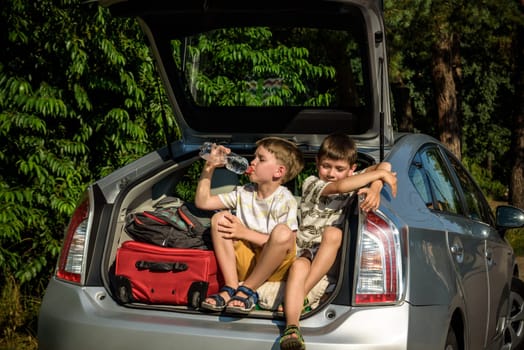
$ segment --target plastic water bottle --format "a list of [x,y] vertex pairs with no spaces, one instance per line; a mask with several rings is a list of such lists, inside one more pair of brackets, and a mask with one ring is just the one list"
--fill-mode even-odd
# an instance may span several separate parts
[[[247,159],[236,154],[232,152],[228,154],[222,151],[219,155],[221,164],[224,164],[227,169],[238,174],[244,174],[249,167],[249,163]],[[212,150],[218,146],[214,143],[210,142],[205,142],[200,148],[200,157],[208,161]]]

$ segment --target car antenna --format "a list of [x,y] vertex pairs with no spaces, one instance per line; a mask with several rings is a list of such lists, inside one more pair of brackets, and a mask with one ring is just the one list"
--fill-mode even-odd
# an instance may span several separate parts
[[384,62],[383,57],[379,58],[380,65],[380,69],[381,79],[380,77],[381,87],[380,107],[379,114],[379,130],[380,136],[379,134],[380,144],[380,162],[382,162],[384,158],[384,146],[385,142],[384,137],[385,128],[384,125],[385,121],[384,120],[384,105],[383,107],[384,101]]
[[[384,137],[385,139],[384,132],[385,134],[384,99],[384,58],[379,56],[379,63],[380,85],[380,91],[379,114],[379,131],[380,153],[380,162],[382,162],[384,158],[384,147],[385,142]],[[375,42],[379,43],[383,41],[383,34],[382,30],[375,33]]]

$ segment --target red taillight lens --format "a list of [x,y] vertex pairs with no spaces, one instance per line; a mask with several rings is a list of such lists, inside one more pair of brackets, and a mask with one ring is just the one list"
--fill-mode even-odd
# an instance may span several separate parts
[[357,267],[357,280],[355,298],[355,304],[395,303],[400,300],[401,292],[401,275],[402,271],[399,232],[391,222],[381,215],[377,213],[370,212],[366,214],[361,212],[360,237],[360,241],[357,254],[359,264]]
[[72,217],[67,229],[64,242],[60,256],[56,273],[57,278],[71,282],[80,283],[82,277],[86,239],[87,229],[88,231],[89,208],[89,201],[87,198],[77,207]]

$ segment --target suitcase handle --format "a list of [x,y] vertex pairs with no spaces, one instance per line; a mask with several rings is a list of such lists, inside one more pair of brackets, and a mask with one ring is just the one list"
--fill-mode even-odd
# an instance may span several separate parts
[[135,267],[139,270],[148,270],[152,272],[180,272],[184,271],[188,269],[187,264],[180,262],[162,262],[140,261],[135,262]]

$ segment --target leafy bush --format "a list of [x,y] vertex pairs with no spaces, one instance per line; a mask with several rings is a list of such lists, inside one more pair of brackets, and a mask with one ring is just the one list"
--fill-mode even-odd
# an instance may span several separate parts
[[518,228],[520,229],[516,229],[508,230],[505,236],[506,238],[513,248],[516,256],[524,256],[524,228]]
[[490,197],[496,200],[502,200],[506,201],[508,196],[508,191],[507,187],[493,177],[487,169],[479,164],[476,160],[464,157],[463,162],[466,166],[470,172],[473,177],[479,185],[481,189],[486,196]]
[[20,286],[14,276],[4,276],[4,282],[0,297],[0,328],[2,331],[0,341],[0,349],[33,350],[37,349],[37,344],[36,339],[32,331],[36,329],[36,320],[40,303],[39,298],[29,296],[20,291]]

